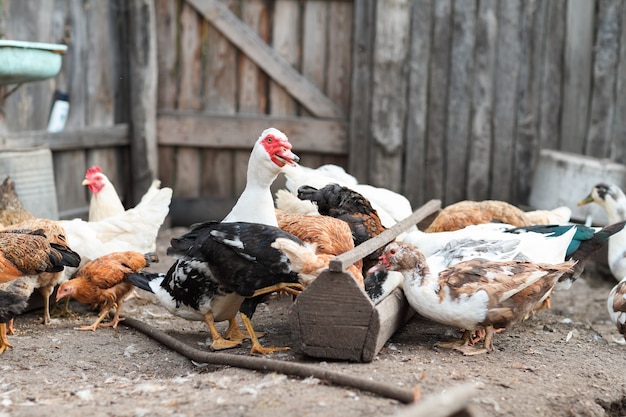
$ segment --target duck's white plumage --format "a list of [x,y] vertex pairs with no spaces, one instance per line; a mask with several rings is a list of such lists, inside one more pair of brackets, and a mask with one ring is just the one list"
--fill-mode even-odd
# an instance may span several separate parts
[[[621,189],[617,186],[613,184],[605,184],[601,183],[594,186],[589,195],[577,204],[582,205],[594,202],[600,205],[606,212],[609,224],[613,224],[626,220],[626,197]],[[609,239],[607,261],[612,274],[618,281],[622,280],[626,275],[626,229],[620,232],[615,234]]]
[[626,277],[613,287],[609,294],[607,301],[607,307],[610,318],[612,322],[616,327],[621,336],[622,337],[613,339],[618,343],[626,346],[626,341],[623,336],[626,336]]

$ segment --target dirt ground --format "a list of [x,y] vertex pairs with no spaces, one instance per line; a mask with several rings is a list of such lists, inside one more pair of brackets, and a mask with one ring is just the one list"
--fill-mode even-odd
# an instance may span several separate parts
[[[48,328],[38,323],[42,311],[35,310],[17,319],[17,334],[9,337],[14,348],[0,356],[0,416],[39,416],[50,413],[67,417],[89,416],[274,416],[279,414],[305,416],[370,416],[395,415],[408,407],[396,401],[351,389],[329,385],[323,381],[195,363],[137,331],[122,325],[116,329],[102,328],[94,332],[78,332],[73,327],[91,323],[96,317],[84,307],[73,302],[71,307],[81,314],[75,319],[55,319]],[[486,355],[469,357],[434,346],[437,341],[458,335],[456,331],[415,316],[391,338],[372,363],[331,362],[303,356],[295,351],[275,353],[273,359],[306,363],[403,387],[420,386],[423,400],[465,382],[474,384],[478,390],[468,409],[475,416],[626,416],[626,380],[624,376],[626,347],[612,342],[616,333],[606,314],[606,297],[614,283],[607,278],[602,268],[589,268],[569,291],[553,295],[553,309],[540,311],[534,318],[495,338],[496,351]],[[158,305],[144,291],[141,298],[129,301],[124,307],[125,315],[145,322],[197,348],[207,349],[208,333],[205,324],[176,318]],[[262,341],[266,344],[289,346],[290,328],[288,323],[289,299],[282,298],[260,306],[254,317],[255,327],[268,333]],[[185,231],[178,228],[164,230],[159,241],[159,251],[166,249],[169,238]],[[152,270],[166,270],[172,261],[163,254],[161,262]],[[248,355],[249,344],[229,352],[235,355]]]

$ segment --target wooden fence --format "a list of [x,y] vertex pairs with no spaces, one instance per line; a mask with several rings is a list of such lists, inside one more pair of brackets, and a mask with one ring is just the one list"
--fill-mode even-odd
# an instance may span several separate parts
[[[58,191],[61,211],[86,205],[86,194],[79,185],[84,168],[93,162],[106,165],[128,202],[138,186],[134,167],[124,168],[141,153],[130,145],[143,136],[150,152],[151,134],[158,140],[158,171],[153,172],[182,199],[233,199],[243,188],[249,148],[262,129],[272,124],[288,133],[305,166],[339,163],[364,182],[393,189],[407,195],[416,207],[435,197],[447,204],[463,199],[499,199],[526,205],[540,148],[554,149],[624,162],[626,53],[626,6],[619,0],[193,0],[153,0],[153,19],[141,19],[154,27],[155,40],[132,24],[139,2],[60,0],[52,2],[3,0],[0,27],[4,38],[64,43],[70,46],[60,75],[53,80],[24,86],[2,103],[6,133],[0,132],[0,148],[20,144],[16,136],[32,138],[21,144],[48,143],[54,149],[57,186],[78,191]],[[147,41],[155,43],[159,82],[132,95],[131,68],[142,68],[141,54],[124,45],[141,47]],[[32,131],[44,129],[54,88],[69,90],[72,108],[66,131],[52,136]],[[156,120],[151,128],[150,111],[142,118],[145,130],[137,133],[132,101],[149,94],[154,88]],[[157,164],[139,163],[144,172]],[[74,144],[71,150],[58,146],[68,141]]]

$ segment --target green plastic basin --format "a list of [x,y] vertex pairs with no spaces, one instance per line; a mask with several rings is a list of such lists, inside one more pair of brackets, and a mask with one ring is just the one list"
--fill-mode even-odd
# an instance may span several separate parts
[[42,80],[56,76],[61,68],[62,56],[67,50],[67,46],[60,44],[37,43],[8,40],[0,40],[0,85],[24,83],[25,82]]

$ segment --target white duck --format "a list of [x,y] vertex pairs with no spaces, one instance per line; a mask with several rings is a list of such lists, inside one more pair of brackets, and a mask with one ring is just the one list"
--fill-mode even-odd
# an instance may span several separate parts
[[623,345],[626,344],[625,335],[626,337],[626,277],[617,284],[611,290],[607,300],[607,307],[611,321],[616,325],[618,331],[622,336],[618,339],[613,339],[618,343]]
[[[594,202],[600,205],[606,212],[609,224],[612,224],[626,220],[626,197],[621,189],[617,185],[600,183],[594,186],[590,194],[578,203],[579,206]],[[619,281],[626,277],[626,229],[610,237],[608,245],[608,264],[613,276]]]
[[[541,264],[519,261],[504,261],[500,262],[477,259],[460,263],[437,272],[429,266],[425,256],[414,246],[403,242],[391,242],[385,249],[379,263],[370,269],[372,273],[381,270],[400,271],[404,278],[402,287],[409,303],[419,314],[437,322],[465,329],[463,340],[439,345],[457,349],[468,355],[480,354],[493,350],[493,329],[506,329],[522,321],[550,292],[563,274],[571,272],[576,260],[553,265]],[[470,345],[471,333],[485,329],[484,349],[479,349]]]

